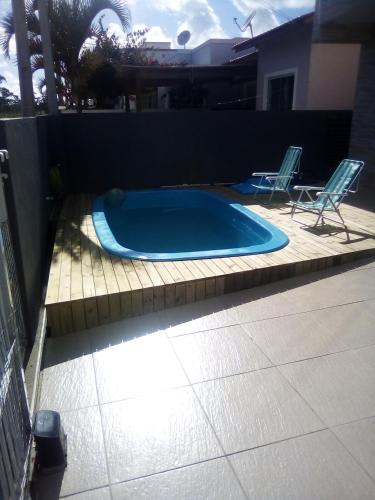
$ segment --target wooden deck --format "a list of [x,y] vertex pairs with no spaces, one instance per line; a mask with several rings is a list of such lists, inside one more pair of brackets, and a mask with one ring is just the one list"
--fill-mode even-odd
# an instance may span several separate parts
[[[91,195],[70,196],[64,203],[56,234],[46,298],[47,316],[52,335],[59,335],[108,323],[126,317],[136,316],[254,286],[303,273],[321,269],[355,259],[375,254],[375,213],[343,205],[341,211],[349,229],[349,238],[341,225],[332,223],[319,229],[309,229],[290,218],[290,208],[283,204],[271,204],[238,194],[227,188],[212,188],[221,194],[247,206],[286,232],[290,239],[289,246],[272,253],[238,257],[183,261],[153,262],[123,259],[109,254],[101,247],[94,229],[91,214]],[[308,222],[313,220],[311,214],[301,213],[296,216],[297,220]]]

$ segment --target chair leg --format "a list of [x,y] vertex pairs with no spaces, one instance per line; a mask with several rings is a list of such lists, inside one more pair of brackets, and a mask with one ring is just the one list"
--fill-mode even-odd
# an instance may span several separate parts
[[336,212],[338,215],[344,226],[346,226],[345,221],[344,223],[343,217],[342,217],[340,212],[338,208],[334,209],[336,210]]
[[295,213],[296,207],[296,205],[292,205],[291,214],[291,218],[293,219]]
[[323,211],[320,211],[318,215],[318,217],[316,223],[315,222],[314,227],[316,227],[319,223],[319,222],[323,217]]

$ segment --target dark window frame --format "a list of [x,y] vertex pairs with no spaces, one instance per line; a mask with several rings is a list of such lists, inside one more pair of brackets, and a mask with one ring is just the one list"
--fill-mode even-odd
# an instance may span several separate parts
[[296,72],[292,71],[287,71],[287,72],[266,76],[266,103],[265,109],[269,111],[286,111],[294,109],[296,84]]

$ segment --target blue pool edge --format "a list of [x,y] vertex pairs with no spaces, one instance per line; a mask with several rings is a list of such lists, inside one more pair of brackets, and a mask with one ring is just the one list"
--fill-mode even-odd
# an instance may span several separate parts
[[[251,210],[218,194],[199,189],[185,189],[185,190],[202,193],[210,197],[230,205],[232,208],[241,212],[271,233],[271,240],[266,243],[253,246],[215,250],[190,252],[168,253],[143,253],[124,247],[117,242],[113,235],[106,218],[104,210],[104,199],[105,195],[98,196],[94,201],[92,207],[92,216],[95,230],[100,243],[105,250],[110,253],[123,258],[140,260],[157,261],[189,260],[230,257],[270,253],[281,249],[288,245],[289,239],[287,235],[281,230]],[[140,192],[180,191],[180,189],[170,188],[158,188],[160,189],[142,190],[135,191]]]

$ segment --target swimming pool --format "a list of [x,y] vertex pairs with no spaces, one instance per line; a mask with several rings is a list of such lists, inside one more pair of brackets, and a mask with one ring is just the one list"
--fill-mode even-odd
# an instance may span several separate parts
[[95,229],[101,244],[108,252],[126,258],[159,261],[227,257],[271,252],[286,246],[289,241],[286,234],[252,211],[217,194],[197,189],[158,189],[154,190],[119,192],[110,192],[95,199],[93,206],[93,219]]

